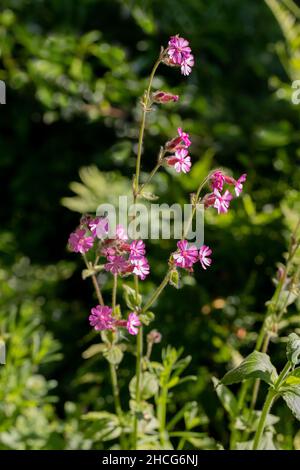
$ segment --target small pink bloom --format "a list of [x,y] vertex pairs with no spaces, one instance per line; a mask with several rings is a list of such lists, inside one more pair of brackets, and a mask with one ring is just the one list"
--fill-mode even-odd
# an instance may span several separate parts
[[153,93],[152,98],[155,103],[167,103],[172,101],[173,102],[177,102],[179,98],[179,96],[178,95],[174,95],[170,93],[161,91],[156,91],[158,92]]
[[240,195],[243,189],[243,184],[246,180],[247,176],[247,174],[244,174],[240,176],[240,177],[236,182],[235,187],[235,191],[237,198]]
[[193,264],[197,261],[198,257],[198,253],[197,249],[193,246],[188,247],[188,242],[185,240],[181,240],[177,243],[178,251],[173,254],[173,257],[175,261],[175,265],[182,268],[191,268]]
[[209,246],[204,245],[200,248],[199,253],[199,260],[204,270],[211,265],[212,261],[209,257],[212,253],[212,251]]
[[125,241],[128,240],[128,237],[124,227],[120,224],[116,226],[116,237],[117,239]]
[[174,36],[172,36],[169,41],[168,46],[167,52],[169,57],[172,61],[174,64],[181,65],[185,59],[189,56],[191,52],[191,48],[189,46],[189,42],[185,39],[181,37],[178,35]]
[[144,257],[146,251],[145,250],[145,245],[143,241],[141,240],[134,240],[130,245],[130,253],[129,258],[132,259],[139,259]]
[[136,275],[142,280],[144,280],[146,278],[150,271],[150,269],[148,261],[144,256],[143,258],[135,259],[131,259],[130,261],[133,266],[133,270],[132,272]]
[[184,76],[188,76],[191,72],[194,65],[194,57],[191,53],[187,58],[182,61],[181,66],[181,72]]
[[71,251],[78,252],[82,254],[83,254],[89,251],[92,247],[94,242],[94,238],[91,236],[85,236],[87,232],[83,229],[77,228],[70,236],[68,242]]
[[104,267],[106,271],[110,271],[113,274],[121,274],[125,272],[128,264],[126,260],[121,256],[116,256],[112,255],[114,256],[108,256],[108,263],[106,263]]
[[107,218],[98,218],[98,222],[96,225],[95,223],[93,227],[90,227],[90,228],[92,232],[92,228],[94,228],[97,236],[100,239],[106,238],[108,234],[109,228],[109,223]]
[[189,134],[185,132],[183,132],[181,128],[178,128],[178,132],[179,136],[186,147],[187,148],[191,145],[191,141],[189,137]]
[[113,328],[113,323],[114,321],[112,317],[112,310],[110,307],[97,305],[97,306],[91,309],[91,314],[89,317],[89,321],[91,326],[93,326],[96,331],[100,331]]
[[133,313],[133,312],[129,314],[126,326],[128,331],[131,335],[137,335],[138,331],[138,327],[141,326],[141,323],[138,317],[135,313]]
[[169,166],[173,166],[175,169],[177,173],[184,172],[182,173],[187,173],[190,171],[191,167],[191,159],[186,149],[181,149],[176,151],[174,156],[166,158],[166,161]]
[[218,214],[225,213],[228,211],[230,202],[232,199],[232,195],[227,189],[223,195],[219,194],[221,193],[216,189],[214,191],[215,198],[214,207],[218,210]]
[[215,171],[211,176],[210,178],[211,182],[211,186],[213,190],[216,189],[219,191],[222,191],[225,179],[225,176],[222,171]]

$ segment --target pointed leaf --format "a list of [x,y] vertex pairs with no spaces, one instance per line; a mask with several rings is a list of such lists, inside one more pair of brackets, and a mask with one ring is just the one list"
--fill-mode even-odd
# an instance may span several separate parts
[[245,358],[239,366],[226,373],[221,382],[224,385],[228,385],[240,382],[246,379],[253,378],[261,379],[262,380],[269,384],[273,384],[276,380],[278,376],[275,368],[272,364],[270,358],[267,354],[255,351]]

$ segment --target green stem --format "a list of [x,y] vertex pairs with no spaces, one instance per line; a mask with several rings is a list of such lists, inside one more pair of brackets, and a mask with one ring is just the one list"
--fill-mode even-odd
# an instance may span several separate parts
[[167,408],[168,388],[164,386],[159,397],[158,410],[159,432],[161,444],[163,448],[165,447],[168,441],[166,437],[166,416]]
[[259,448],[265,425],[267,417],[272,407],[275,398],[278,393],[279,389],[291,367],[290,362],[287,363],[281,372],[274,386],[274,388],[270,388],[267,395],[262,411],[258,425],[257,431],[256,431],[254,439],[253,446],[252,450],[256,450]]
[[148,87],[145,94],[143,104],[142,118],[140,127],[138,143],[138,147],[136,164],[135,185],[135,194],[138,194],[140,172],[141,160],[143,144],[144,135],[146,120],[146,115],[148,111],[151,90],[154,76],[159,65],[161,61],[161,57],[160,56],[154,65],[149,80]]
[[210,177],[210,173],[201,183],[198,188],[195,197],[195,199],[193,207],[192,212],[188,221],[187,225],[186,225],[183,233],[182,238],[185,239],[187,235],[192,224],[195,213],[197,209],[198,199],[199,201],[200,194],[203,188],[209,179]]
[[161,283],[154,292],[148,301],[143,308],[142,311],[144,313],[147,311],[156,300],[159,296],[166,286],[168,284],[170,275],[170,271],[168,271]]
[[[104,306],[104,302],[100,288],[97,278],[95,274],[94,273],[91,277],[92,281],[98,301],[101,306]],[[88,261],[86,255],[84,254],[82,255],[87,268],[90,269],[92,268],[92,264]]]
[[112,311],[113,315],[115,314],[116,306],[117,287],[117,281],[118,283],[117,274],[114,274],[113,281],[112,298]]
[[138,190],[137,195],[138,196],[142,193],[143,189],[149,184],[153,177],[156,173],[160,167],[162,163],[160,162],[158,162],[149,175],[145,182],[140,186]]

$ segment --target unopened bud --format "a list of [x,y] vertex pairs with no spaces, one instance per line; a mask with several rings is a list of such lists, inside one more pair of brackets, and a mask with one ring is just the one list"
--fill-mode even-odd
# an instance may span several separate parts
[[170,93],[162,91],[158,91],[154,93],[153,92],[152,98],[153,102],[157,103],[161,103],[176,102],[178,101],[179,97],[178,95],[174,95]]
[[148,343],[152,343],[156,344],[161,342],[162,337],[161,333],[157,330],[153,329],[155,330],[151,330],[147,336],[147,341]]

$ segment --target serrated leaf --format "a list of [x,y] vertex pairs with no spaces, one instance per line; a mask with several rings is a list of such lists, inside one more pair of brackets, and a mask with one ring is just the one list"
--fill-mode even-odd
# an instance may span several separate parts
[[218,397],[224,408],[227,412],[232,418],[236,417],[238,413],[238,404],[236,399],[232,392],[215,377],[212,377],[213,384]]
[[270,358],[267,354],[255,351],[245,358],[239,366],[226,373],[221,382],[224,385],[229,385],[240,382],[246,379],[253,378],[261,379],[262,380],[269,384],[273,384],[276,380],[278,376],[275,368],[271,362]]

